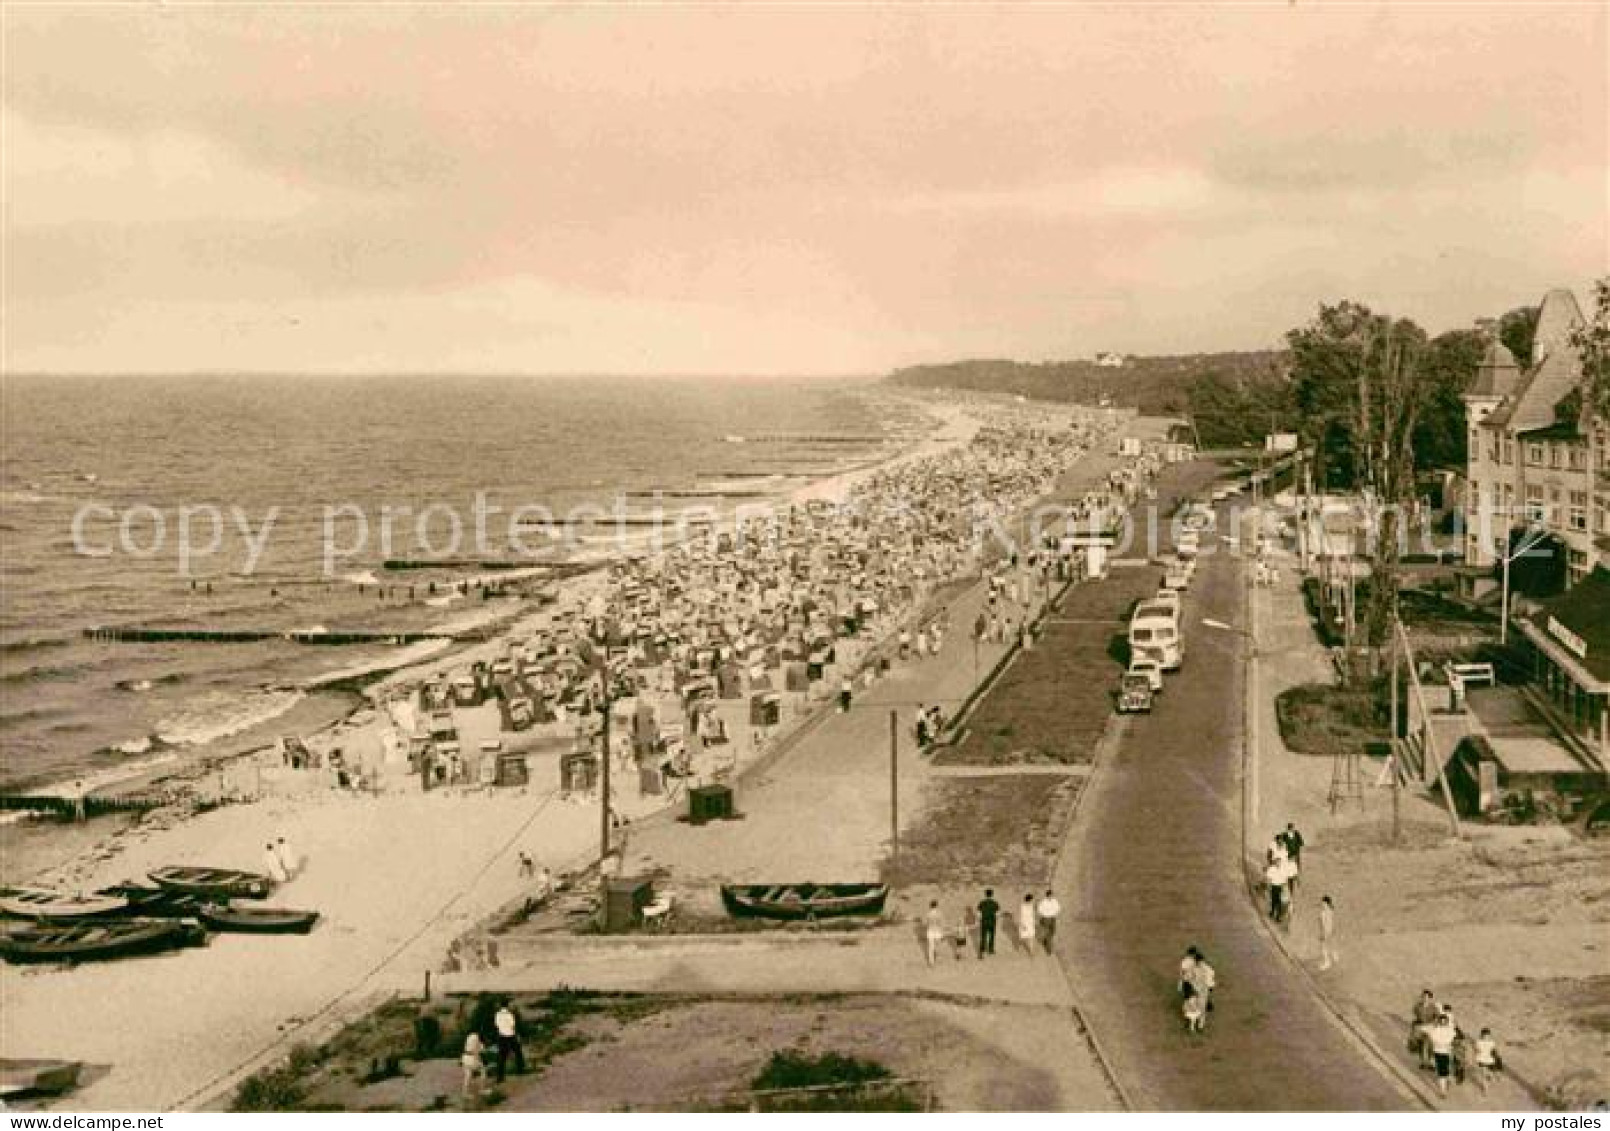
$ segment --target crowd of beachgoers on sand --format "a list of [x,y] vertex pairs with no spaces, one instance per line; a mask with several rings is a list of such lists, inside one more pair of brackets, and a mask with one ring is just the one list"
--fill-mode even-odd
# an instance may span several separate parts
[[[1011,515],[1048,491],[1059,475],[1095,441],[1094,419],[996,405],[972,410],[977,426],[966,441],[874,469],[828,498],[783,499],[655,553],[623,558],[567,587],[551,606],[474,661],[440,665],[411,684],[387,689],[379,744],[357,757],[336,731],[309,750],[289,747],[282,756],[289,765],[325,768],[341,785],[376,788],[416,781],[426,789],[526,784],[537,750],[553,756],[543,778],[572,793],[596,790],[604,698],[610,700],[613,767],[636,783],[620,792],[660,794],[672,779],[705,780],[732,770],[732,726],[747,726],[748,749],[762,748],[797,709],[878,677],[879,652],[936,652],[945,633],[977,631],[977,625],[952,626],[937,595],[953,582],[979,576],[990,560],[1020,565],[1006,530]],[[460,724],[464,708],[495,708],[496,727],[482,726],[473,737]],[[1001,639],[1022,629],[1004,615],[982,630]],[[1002,591],[1027,589],[1031,581],[1002,574]],[[747,701],[740,720],[718,708],[724,701]]]

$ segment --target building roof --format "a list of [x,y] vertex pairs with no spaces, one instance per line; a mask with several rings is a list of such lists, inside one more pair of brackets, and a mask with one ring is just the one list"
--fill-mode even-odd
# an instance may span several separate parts
[[1556,422],[1556,405],[1582,382],[1582,365],[1580,356],[1568,339],[1571,331],[1584,323],[1582,314],[1572,291],[1556,288],[1545,295],[1534,334],[1533,363],[1512,400],[1496,410],[1489,419],[1492,423],[1508,425],[1517,432],[1530,431],[1550,426]]
[[1519,376],[1519,367],[1513,355],[1501,341],[1494,337],[1489,340],[1475,379],[1466,395],[1473,397],[1507,397],[1513,393]]
[[1530,618],[1540,632],[1557,639],[1558,633],[1551,633],[1549,623],[1551,619],[1574,635],[1586,647],[1580,655],[1570,648],[1578,663],[1602,682],[1610,681],[1610,571],[1601,565],[1562,595],[1544,601],[1542,609]]
[[1576,420],[1557,420],[1546,426],[1516,433],[1528,440],[1581,440],[1585,438]]

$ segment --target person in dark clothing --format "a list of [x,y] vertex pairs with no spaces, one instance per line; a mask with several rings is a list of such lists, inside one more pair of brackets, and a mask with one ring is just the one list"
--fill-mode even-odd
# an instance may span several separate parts
[[527,1070],[519,1035],[519,1020],[510,1002],[505,1001],[494,1017],[496,1052],[496,1080],[500,1083],[505,1081],[507,1063],[511,1055],[514,1059],[516,1075],[524,1075]]
[[986,889],[984,897],[977,906],[979,921],[979,959],[995,953],[996,922],[1000,912],[1000,906],[994,898],[992,889]]

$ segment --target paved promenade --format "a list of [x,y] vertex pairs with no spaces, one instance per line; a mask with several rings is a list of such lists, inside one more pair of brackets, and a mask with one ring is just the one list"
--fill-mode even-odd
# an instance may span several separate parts
[[[1171,677],[1153,715],[1136,718],[1088,786],[1057,881],[1070,915],[1063,953],[1080,1008],[1134,1107],[1161,1110],[1401,1110],[1419,1106],[1334,1018],[1263,928],[1247,894],[1243,870],[1242,734],[1244,637],[1202,625],[1203,616],[1245,626],[1242,564],[1219,541],[1202,566],[1183,610],[1188,648],[1184,671]],[[1191,1039],[1183,1032],[1175,986],[1178,958],[1193,943],[1202,948],[1218,970],[1220,988],[1206,1037]]]

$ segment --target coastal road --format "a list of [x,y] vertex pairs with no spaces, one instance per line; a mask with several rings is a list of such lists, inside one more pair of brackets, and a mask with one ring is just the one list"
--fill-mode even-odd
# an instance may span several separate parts
[[[1268,936],[1245,890],[1242,827],[1242,740],[1244,636],[1202,625],[1203,617],[1246,626],[1242,563],[1217,540],[1214,553],[1204,557],[1184,609],[1187,649],[1183,671],[1170,676],[1153,714],[1134,718],[1086,789],[1057,878],[1070,916],[1062,955],[1086,1019],[1134,1107],[1152,1110],[1294,1110],[1349,1111],[1418,1109],[1418,1105],[1335,1020]],[[1193,943],[1207,954],[1217,970],[1219,989],[1206,1036],[1193,1039],[1184,1034],[1175,986],[1179,957]],[[1317,894],[1299,892],[1297,914],[1312,915]]]

